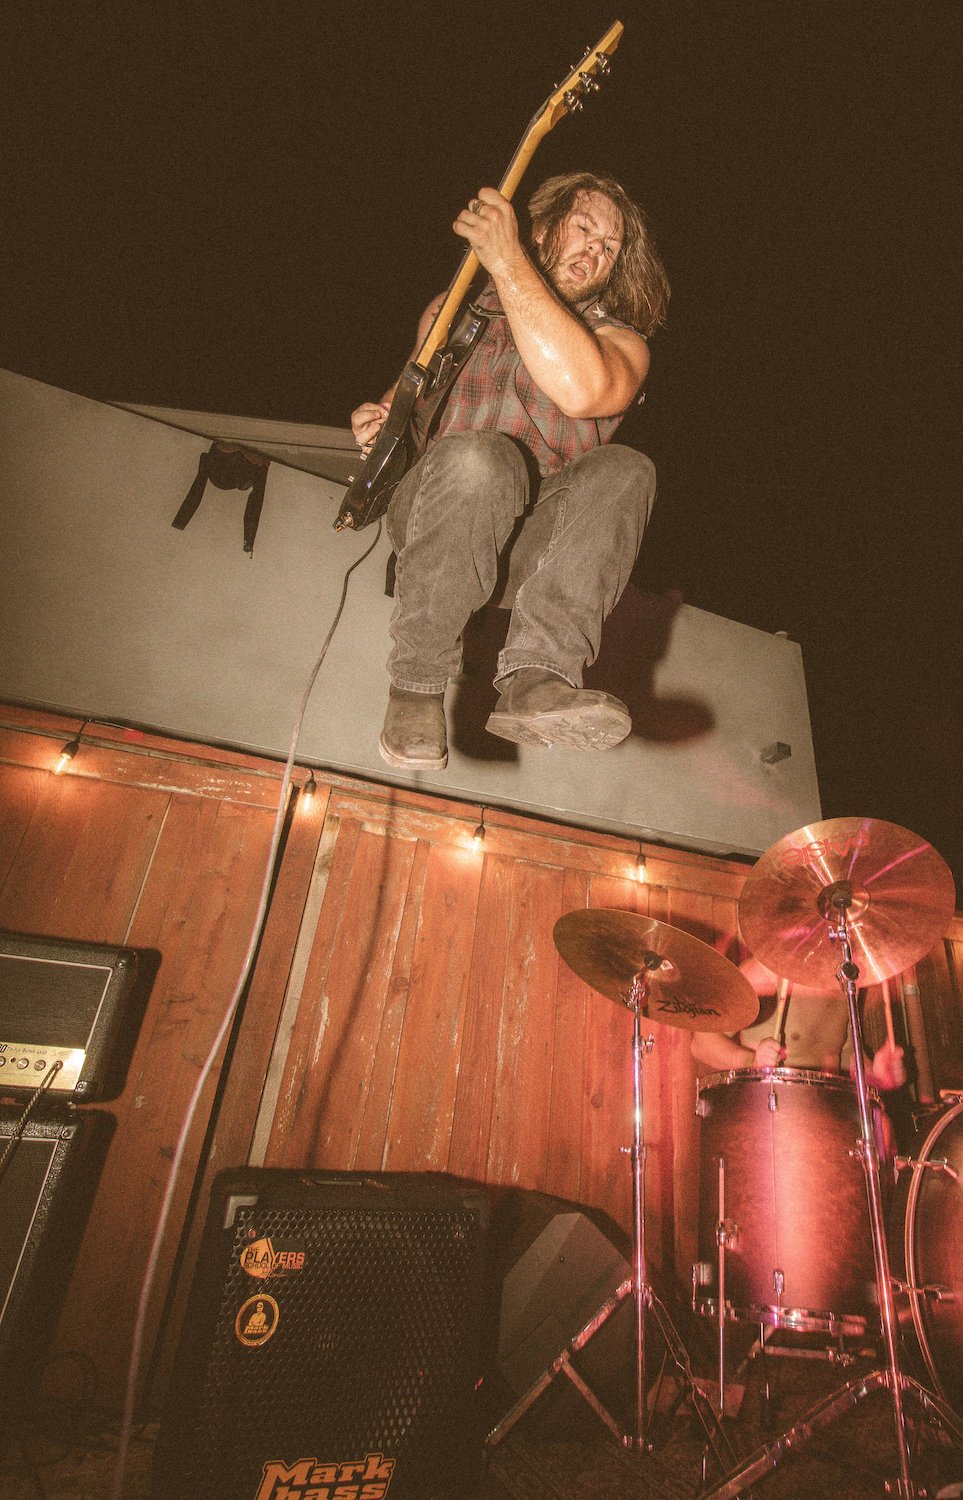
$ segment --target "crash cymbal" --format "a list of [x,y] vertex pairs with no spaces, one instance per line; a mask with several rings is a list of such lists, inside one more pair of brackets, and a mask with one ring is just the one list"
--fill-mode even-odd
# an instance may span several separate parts
[[838,944],[830,940],[828,918],[843,902],[860,985],[871,985],[899,973],[931,951],[945,933],[954,910],[955,892],[952,874],[942,857],[923,839],[898,825],[867,818],[840,818],[807,825],[783,838],[762,855],[746,880],[738,908],[742,937],[755,955],[778,975],[808,986],[835,986],[843,955]]
[[554,943],[567,965],[592,988],[628,1005],[635,975],[645,970],[648,984],[647,1000],[642,1010],[647,1019],[682,1029],[706,1031],[736,1031],[755,1020],[760,1005],[751,985],[731,962],[704,942],[679,929],[634,912],[606,909],[570,911],[554,927]]

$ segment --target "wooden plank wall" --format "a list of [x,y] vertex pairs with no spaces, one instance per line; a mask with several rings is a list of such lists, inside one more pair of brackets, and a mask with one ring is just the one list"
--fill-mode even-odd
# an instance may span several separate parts
[[[578,980],[556,954],[551,930],[562,913],[591,906],[643,912],[687,930],[738,962],[737,905],[748,864],[648,846],[645,884],[636,879],[637,844],[488,809],[481,849],[471,846],[479,808],[316,772],[318,796],[293,806],[264,934],[214,1117],[215,1069],[189,1140],[148,1319],[148,1347],[163,1333],[152,1393],[160,1399],[212,1175],[241,1163],[338,1169],[442,1171],[472,1180],[539,1190],[598,1209],[625,1229],[630,1219],[631,1014]],[[236,982],[258,901],[277,805],[281,768],[270,762],[93,724],[68,775],[52,775],[55,756],[78,722],[18,709],[0,707],[0,927],[155,950],[161,960],[124,1093],[109,1105],[118,1124],[68,1296],[57,1348],[82,1352],[98,1370],[98,1401],[120,1405],[140,1285],[183,1114]],[[698,1162],[695,1073],[686,1032],[659,1028],[645,1067],[647,1250],[651,1267],[686,1288],[695,1251]],[[957,919],[944,946],[899,981],[925,1097],[963,1084],[961,997],[962,923]],[[173,1299],[166,1302],[196,1173],[197,1205]]]
[[[328,811],[332,856],[301,994],[260,1160],[269,1165],[439,1171],[493,1184],[537,1189],[595,1207],[628,1228],[632,1185],[622,1149],[631,1140],[631,1015],[623,1006],[587,988],[561,961],[551,940],[555,921],[567,911],[594,906],[650,913],[736,954],[736,902],[746,866],[649,848],[645,884],[636,879],[637,845],[488,811],[482,849],[471,847],[480,809],[368,789],[333,789]],[[650,1241],[655,1260],[671,1265],[673,1228],[686,1255],[692,1214],[675,1214],[675,1199],[688,1189],[684,1144],[694,1136],[694,1075],[687,1034],[662,1028],[645,1068],[649,1215],[663,1230]]]
[[[56,777],[51,769],[64,742],[77,732],[78,722],[3,707],[0,711],[0,927],[29,934],[125,945],[159,954],[161,960],[122,1095],[104,1106],[117,1122],[71,1284],[56,1346],[61,1353],[81,1352],[97,1373],[96,1400],[120,1405],[141,1283],[182,1119],[234,989],[250,935],[274,825],[280,778],[277,766],[127,732],[91,726],[68,773]],[[292,947],[302,909],[288,896],[291,883],[304,889],[313,861],[311,820],[295,819],[288,842],[284,888],[260,957],[249,1002],[257,1007],[265,987],[271,989],[285,949]],[[215,1067],[193,1125],[164,1243],[147,1328],[147,1350],[153,1348],[218,1079]],[[244,1060],[263,1076],[274,1038],[270,1028],[257,1055]]]

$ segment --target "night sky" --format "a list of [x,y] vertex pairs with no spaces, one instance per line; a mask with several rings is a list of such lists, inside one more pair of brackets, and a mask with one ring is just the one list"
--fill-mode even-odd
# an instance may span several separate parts
[[803,647],[824,816],[871,816],[907,826],[941,850],[963,891],[959,689],[960,467],[957,168],[960,6],[908,0],[663,0],[621,6],[362,4],[37,3],[4,11],[2,124],[6,161],[0,366],[94,397],[345,427],[352,406],[384,389],[408,354],[420,308],[449,281],[463,250],[449,225],[476,187],[499,181],[533,111],[617,15],[627,28],[604,89],[544,141],[517,197],[552,172],[580,166],[618,177],[645,208],[674,287],[668,327],[655,337],[646,403],[623,424],[622,436],[655,459],[660,495],[636,577],[639,585],[764,630],[784,630]]

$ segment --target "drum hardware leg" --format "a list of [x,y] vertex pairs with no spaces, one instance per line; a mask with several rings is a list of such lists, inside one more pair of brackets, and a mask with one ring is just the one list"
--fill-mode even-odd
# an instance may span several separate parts
[[900,1494],[910,1500],[917,1493],[911,1475],[906,1417],[903,1401],[904,1388],[899,1359],[898,1322],[883,1211],[879,1158],[871,1119],[857,987],[859,972],[853,958],[846,913],[852,901],[851,892],[840,882],[840,888],[830,895],[825,913],[831,940],[838,944],[844,957],[837,974],[848,1002],[861,1132],[862,1163],[866,1180],[878,1296],[898,1456]]
[[705,1466],[710,1452],[721,1472],[726,1462],[735,1462],[735,1452],[718,1418],[708,1397],[693,1375],[689,1354],[665,1306],[656,1294],[648,1288],[649,1305],[677,1372],[675,1377],[680,1383],[680,1402],[686,1395],[702,1428],[706,1440],[703,1451],[703,1478],[705,1478]]
[[[775,1410],[775,1404],[773,1399],[769,1368],[767,1344],[764,1335],[761,1340],[761,1352],[763,1376],[763,1426],[771,1426]],[[780,1269],[774,1269],[772,1283],[776,1301],[777,1310],[781,1313],[783,1292],[785,1287],[785,1275]]]
[[[720,1468],[736,1457],[716,1418],[709,1400],[693,1378],[688,1353],[667,1312],[647,1280],[644,1232],[643,1060],[654,1044],[654,1036],[641,1037],[641,1021],[648,998],[648,969],[636,973],[625,1004],[633,1013],[632,1067],[633,1071],[633,1145],[620,1151],[632,1159],[632,1279],[626,1280],[580,1331],[485,1439],[487,1448],[500,1442],[560,1374],[566,1377],[624,1449],[641,1454],[651,1452],[652,1444],[648,1440],[648,1412],[645,1381],[645,1314],[648,1309],[656,1321],[690,1403],[706,1434],[707,1442]],[[628,1296],[633,1297],[635,1364],[633,1430],[626,1433],[573,1365],[573,1356],[585,1347]],[[648,968],[659,968],[663,960],[653,953]]]
[[734,1227],[727,1222],[725,1215],[725,1158],[720,1154],[718,1161],[717,1195],[718,1215],[716,1227],[717,1263],[717,1366],[719,1391],[717,1413],[719,1420],[723,1419],[725,1411],[725,1388],[726,1382],[725,1359],[726,1337],[726,1252],[734,1237]]
[[768,1428],[771,1424],[773,1408],[772,1393],[770,1381],[769,1352],[765,1324],[760,1324],[760,1331],[758,1343],[758,1356],[761,1362],[762,1378],[762,1420],[763,1426]]

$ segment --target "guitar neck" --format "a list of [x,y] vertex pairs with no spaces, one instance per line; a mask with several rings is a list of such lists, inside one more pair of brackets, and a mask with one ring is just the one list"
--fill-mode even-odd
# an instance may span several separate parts
[[[427,335],[415,357],[415,363],[426,369],[438,347],[446,342],[451,324],[479,269],[480,263],[474,250],[467,250],[448,289],[445,298]],[[516,151],[508,171],[499,186],[499,192],[510,202],[541,138],[527,134]]]
[[[589,49],[583,59],[530,122],[499,186],[499,192],[510,201],[539,143],[565,113],[576,104],[573,95],[583,89],[597,71],[607,68],[608,58],[618,45],[624,27],[615,21],[594,49]],[[453,321],[481,264],[474,251],[469,249],[464,256],[447,291],[443,302],[426,337],[414,357],[415,364],[426,370],[435,353],[446,341]]]

